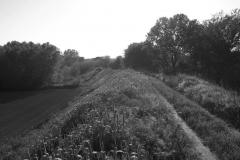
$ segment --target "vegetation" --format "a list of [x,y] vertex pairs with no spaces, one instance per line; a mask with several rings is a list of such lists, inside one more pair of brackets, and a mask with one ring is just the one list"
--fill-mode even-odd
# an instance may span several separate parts
[[157,82],[155,81],[154,85],[158,90],[174,107],[183,120],[193,129],[202,140],[205,145],[209,147],[211,151],[212,151],[217,155],[219,159],[224,160],[235,159],[239,159],[240,155],[240,133],[236,130],[230,127],[223,121],[210,114],[210,113],[200,106],[194,102],[170,88],[160,81]]
[[78,52],[74,50],[69,49],[69,50],[64,51],[64,54],[59,56],[58,59],[57,63],[55,67],[54,72],[52,76],[52,83],[58,85],[72,85],[74,86],[79,84],[79,80],[81,79],[81,75],[95,69],[96,68],[106,68],[110,66],[111,60],[109,57],[98,57],[91,59],[84,59],[83,57],[79,57]]
[[[39,105],[45,105],[35,110],[28,118],[32,120],[32,116],[36,116],[38,120],[21,125],[26,126],[39,124],[26,134],[2,141],[0,145],[0,159],[7,160],[29,159],[42,160],[48,159],[61,160],[65,159],[78,160],[163,160],[237,160],[240,156],[240,132],[233,127],[240,129],[240,115],[239,98],[236,92],[229,92],[217,86],[198,78],[177,73],[182,72],[199,75],[226,87],[240,89],[240,10],[236,9],[230,14],[217,14],[211,19],[201,23],[196,20],[190,20],[185,14],[177,14],[170,18],[164,17],[159,18],[148,34],[144,42],[130,44],[126,50],[124,58],[120,56],[113,60],[109,56],[86,59],[80,57],[78,51],[71,49],[66,50],[62,53],[54,46],[48,43],[38,44],[12,41],[0,47],[0,90],[31,90],[46,87],[58,87],[69,86],[80,87],[73,92],[68,93],[69,97],[79,95],[63,110],[50,118],[51,107],[41,113],[38,112],[47,106],[44,101],[33,100]],[[163,81],[154,78],[129,69],[122,70],[126,67],[152,73]],[[53,102],[59,98],[64,102],[68,98],[67,94],[56,96],[53,101],[47,99],[52,97],[45,95],[46,102]],[[31,103],[25,99],[26,104],[15,103],[14,107],[19,106],[26,108],[16,108],[25,112]],[[4,106],[10,114],[12,107],[9,102]],[[7,120],[8,116],[5,111],[5,115],[1,117],[4,124]],[[1,102],[8,102],[8,99],[0,98]],[[52,106],[53,112],[60,108]],[[176,90],[169,88],[163,82]],[[49,119],[44,122],[46,115]],[[26,119],[23,115],[20,119]]]
[[126,67],[130,67],[134,69],[141,69],[157,72],[159,67],[156,65],[159,65],[157,61],[153,58],[155,58],[157,54],[157,50],[152,49],[149,43],[145,42],[141,43],[134,43],[130,45],[129,45],[128,49],[125,50],[125,55],[124,62],[126,66]]
[[240,99],[238,93],[233,91],[229,91],[220,87],[216,85],[199,78],[196,77],[183,74],[179,74],[175,76],[172,76],[162,75],[161,78],[164,82],[173,88],[187,96],[189,98],[197,102],[203,107],[213,114],[221,118],[238,129],[240,129],[240,111],[239,105],[240,103]]
[[[239,159],[240,143],[240,133],[232,127],[239,128],[239,103],[236,94],[228,93],[225,90],[202,81],[186,76],[174,76],[177,72],[182,72],[199,75],[216,83],[226,87],[230,87],[238,90],[240,88],[239,65],[240,52],[239,48],[240,44],[240,27],[239,29],[240,18],[239,9],[235,9],[229,14],[218,13],[211,19],[200,23],[196,20],[190,20],[185,14],[177,14],[170,18],[164,17],[159,18],[148,34],[145,42],[136,43],[129,45],[125,52],[125,61],[127,66],[136,69],[152,72],[151,66],[157,64],[154,69],[166,74],[175,73],[171,76],[159,76],[163,80],[169,85],[176,88],[193,100],[191,101],[177,92],[169,88],[160,82],[152,81],[154,85],[163,96],[171,103],[182,118],[198,135],[203,141],[206,146],[217,155],[219,159],[227,160],[230,159]],[[150,51],[145,53],[141,48]],[[138,63],[138,67],[133,66]],[[214,117],[211,113],[219,117]],[[225,122],[218,118],[221,118],[227,122]],[[165,77],[174,77],[169,79]],[[195,101],[201,105],[195,104]]]
[[106,68],[110,66],[110,63],[112,68],[123,68],[123,59],[117,56],[116,61],[112,61],[109,57],[98,57],[91,59],[85,59],[82,57],[80,57],[78,51],[71,49],[67,49],[61,54],[57,47],[48,43],[40,44],[35,44],[31,42],[22,42],[12,41],[0,47],[0,74],[1,72],[0,89],[3,90],[30,90],[39,89],[44,87],[59,86],[77,86],[79,83],[80,75],[81,75],[95,68],[100,67]]
[[221,13],[217,14],[210,19],[200,23],[196,20],[190,20],[185,14],[177,14],[170,18],[164,17],[159,18],[148,34],[145,42],[131,44],[125,51],[125,61],[127,66],[137,69],[142,68],[152,71],[155,70],[167,73],[185,72],[187,73],[198,74],[214,81],[219,84],[237,89],[239,89],[240,79],[239,67],[240,57],[240,30],[239,26],[240,20],[240,9],[234,9],[231,14],[225,14]]
[[115,60],[111,62],[109,66],[113,69],[120,69],[124,68],[124,60],[122,56],[118,56]]
[[3,159],[47,159],[51,158],[66,159],[147,159],[170,159],[201,159],[201,156],[190,138],[173,116],[173,110],[166,105],[159,94],[158,95],[148,82],[146,76],[129,70],[123,71],[119,71],[105,70],[100,72],[96,70],[84,75],[85,87],[81,97],[76,98],[66,110],[55,118],[44,125],[42,129],[33,132],[25,137],[22,142],[2,145],[1,152]]
[[[196,20],[190,21],[186,15],[182,14],[177,14],[170,18],[162,17],[158,19],[155,25],[151,29],[147,37],[147,41],[151,43],[153,47],[158,49],[159,53],[158,56],[161,61],[162,66],[164,71],[171,71],[175,72],[177,66],[180,62],[181,57],[182,57],[187,53],[189,52],[187,46],[188,33],[193,26],[194,30],[197,24]],[[190,34],[194,36],[193,32]]]
[[12,41],[1,47],[0,48],[0,71],[1,75],[0,84],[0,90],[22,90],[35,89],[40,87],[44,85],[48,80],[51,75],[59,53],[58,49],[54,46],[48,43],[40,44],[35,44],[31,42],[27,43],[25,42],[21,43],[16,41]]

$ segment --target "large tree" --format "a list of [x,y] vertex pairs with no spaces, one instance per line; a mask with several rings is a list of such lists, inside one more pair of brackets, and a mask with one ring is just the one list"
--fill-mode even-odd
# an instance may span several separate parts
[[188,17],[186,15],[182,14],[177,14],[170,18],[164,17],[159,18],[156,23],[151,29],[149,33],[147,35],[147,41],[151,43],[153,47],[157,48],[159,51],[159,56],[162,60],[161,64],[163,61],[170,67],[167,67],[173,70],[175,70],[177,66],[180,61],[181,57],[189,53],[189,48],[186,43],[187,39],[187,35],[189,34],[189,28],[194,26],[193,25],[193,21],[190,21]]
[[79,52],[76,50],[72,49],[68,49],[64,51],[63,56],[63,61],[64,59],[63,65],[70,66],[74,63],[80,61],[84,60],[84,59],[83,57],[79,57]]

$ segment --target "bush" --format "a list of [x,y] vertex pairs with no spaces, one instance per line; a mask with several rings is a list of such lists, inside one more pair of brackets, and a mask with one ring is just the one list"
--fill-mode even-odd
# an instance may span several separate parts
[[151,71],[155,72],[158,71],[160,63],[157,60],[157,56],[158,50],[154,49],[148,42],[144,42],[140,43],[136,43],[130,44],[126,50],[125,51],[125,57],[124,62],[127,67],[130,67],[134,69],[138,69]]

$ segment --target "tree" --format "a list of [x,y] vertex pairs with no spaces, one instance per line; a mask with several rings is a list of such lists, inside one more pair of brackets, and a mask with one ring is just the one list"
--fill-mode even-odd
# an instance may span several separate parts
[[130,67],[136,69],[143,69],[156,72],[156,70],[157,72],[159,67],[157,66],[158,64],[155,60],[158,50],[157,50],[151,46],[152,45],[148,42],[143,42],[139,43],[131,43],[125,51],[125,55],[124,62],[127,67]]
[[230,15],[226,15],[222,12],[213,16],[210,20],[205,21],[202,25],[198,25],[198,28],[195,27],[196,33],[192,34],[191,32],[191,37],[187,42],[189,48],[191,48],[191,57],[197,69],[196,71],[209,78],[212,79],[218,83],[233,87],[240,87],[240,71],[239,73],[240,65],[240,52],[239,48],[240,42],[240,26],[239,28],[240,20],[240,10],[234,10]]
[[163,62],[170,68],[174,71],[175,71],[181,57],[188,53],[187,47],[185,47],[186,43],[185,42],[187,38],[187,31],[191,22],[186,15],[182,14],[177,14],[170,18],[162,17],[157,20],[156,24],[152,27],[150,31],[147,35],[147,41],[151,43],[153,47],[157,48],[159,51],[161,62]]
[[76,62],[77,61],[85,60],[81,57],[79,57],[79,55],[78,51],[77,51],[73,49],[68,49],[64,51],[63,55],[64,59],[64,64],[62,65],[66,65],[69,66]]

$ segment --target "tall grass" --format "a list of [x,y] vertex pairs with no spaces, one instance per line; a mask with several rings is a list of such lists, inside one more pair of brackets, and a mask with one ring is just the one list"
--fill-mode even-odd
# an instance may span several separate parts
[[178,91],[179,91],[185,95],[189,98],[197,102],[198,103],[210,112],[215,115],[224,120],[231,125],[237,129],[240,129],[240,98],[236,91],[230,91],[211,83],[196,77],[183,74],[178,74],[180,75],[172,76],[164,76],[165,83],[169,85]]
[[216,117],[212,115],[202,107],[180,94],[176,91],[167,86],[162,82],[153,78],[152,83],[164,97],[171,103],[182,118],[197,134],[203,141],[204,144],[209,147],[211,151],[212,151],[222,160],[238,160],[240,157],[240,133],[234,129],[230,128],[225,122]]

